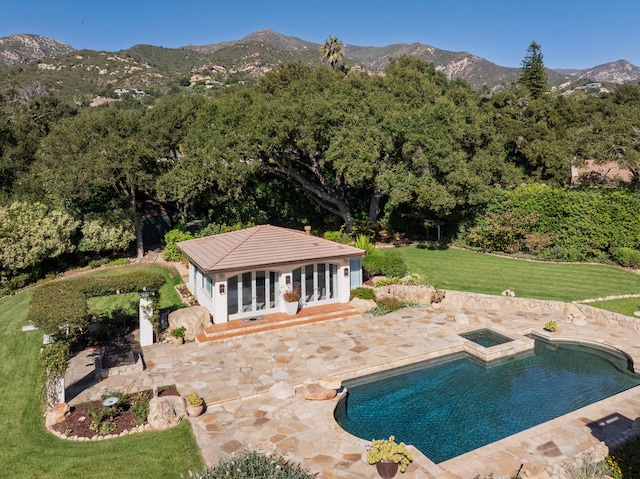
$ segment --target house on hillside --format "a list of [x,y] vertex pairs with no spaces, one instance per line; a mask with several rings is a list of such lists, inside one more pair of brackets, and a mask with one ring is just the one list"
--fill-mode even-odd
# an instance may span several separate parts
[[293,288],[301,292],[301,305],[319,305],[338,302],[348,303],[351,289],[362,285],[362,264],[363,250],[312,236],[309,227],[305,227],[305,232],[268,225],[262,225],[247,229],[180,242],[176,246],[187,256],[189,271],[188,288],[202,306],[211,311],[215,324],[270,313],[285,311],[282,293]]
[[627,168],[621,167],[616,161],[598,162],[591,160],[587,160],[580,167],[573,165],[571,167],[571,186],[618,186],[621,184],[627,184],[633,182],[633,173]]

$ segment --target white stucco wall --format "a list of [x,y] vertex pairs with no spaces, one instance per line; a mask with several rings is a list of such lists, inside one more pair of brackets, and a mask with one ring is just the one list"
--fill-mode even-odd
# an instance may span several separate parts
[[[228,299],[228,279],[248,271],[236,271],[223,274],[215,274],[211,276],[211,291],[207,287],[207,276],[194,265],[190,263],[189,272],[189,288],[196,297],[200,305],[208,309],[212,314],[214,323],[223,323],[228,321],[227,303]],[[351,288],[354,282],[353,278],[360,278],[360,287],[362,278],[361,269],[355,272],[350,270],[350,258],[337,258],[319,261],[323,263],[337,265],[336,271],[337,283],[335,297],[320,301],[312,301],[306,304],[310,306],[339,302],[348,302]],[[279,275],[278,295],[280,295],[277,308],[239,313],[235,314],[234,318],[250,317],[263,313],[267,314],[278,311],[285,311],[285,306],[282,297],[282,293],[287,282],[287,276],[293,283],[293,271],[312,263],[311,261],[297,264],[285,265],[275,265],[269,268],[260,268],[261,271],[277,271]],[[359,266],[362,262],[357,261],[351,263]],[[327,292],[330,287],[326,284]]]

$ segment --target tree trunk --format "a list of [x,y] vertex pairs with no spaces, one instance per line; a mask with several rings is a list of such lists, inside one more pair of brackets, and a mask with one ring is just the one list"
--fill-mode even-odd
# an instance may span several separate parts
[[380,200],[382,195],[380,191],[377,187],[374,187],[374,190],[371,196],[369,206],[369,214],[368,216],[369,220],[373,221],[377,220],[378,216],[380,212]]
[[144,256],[143,223],[142,220],[138,213],[137,209],[136,198],[136,190],[134,186],[130,186],[130,199],[133,217],[134,221],[134,225],[136,237],[136,257],[139,259]]

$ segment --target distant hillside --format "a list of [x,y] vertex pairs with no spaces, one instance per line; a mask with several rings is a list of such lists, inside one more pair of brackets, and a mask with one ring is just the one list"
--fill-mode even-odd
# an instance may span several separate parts
[[[453,52],[418,43],[412,44],[396,44],[383,47],[374,47],[345,45],[345,63],[350,66],[357,65],[367,71],[378,72],[384,70],[390,58],[405,55],[413,55],[434,63],[436,67],[450,78],[464,78],[475,88],[480,88],[486,85],[492,87],[517,79],[521,70],[517,68],[502,67],[484,59],[465,52]],[[320,63],[320,50],[321,44],[305,41],[295,37],[291,37],[269,30],[261,30],[236,41],[230,41],[208,45],[183,47],[203,53],[214,54],[222,51],[233,52],[231,56],[238,58],[237,51],[242,48],[252,50],[254,54],[254,61],[263,63],[263,67],[272,68],[287,58],[282,58],[282,52],[288,52],[290,59],[297,59],[306,63]],[[550,85],[557,85],[568,80],[568,76],[549,70]],[[272,55],[266,55],[267,50]]]
[[10,66],[18,63],[22,63],[71,52],[75,50],[72,46],[65,43],[38,35],[28,34],[20,34],[6,37],[0,38],[0,67],[5,66]]
[[[95,95],[112,95],[115,89],[137,88],[142,90],[176,88],[191,83],[210,81],[216,84],[249,80],[253,81],[280,64],[295,61],[316,65],[321,63],[320,44],[285,35],[269,30],[261,30],[238,40],[207,45],[166,48],[149,45],[139,45],[117,52],[79,51],[64,43],[36,35],[15,35],[0,39],[0,82],[11,80],[11,84],[25,87],[36,83],[55,95],[66,98],[81,99]],[[378,47],[346,45],[344,62],[347,67],[373,72],[382,72],[391,57],[414,55],[432,63],[450,79],[461,78],[467,81],[475,88],[495,88],[518,79],[520,72],[519,68],[503,67],[466,52],[453,52],[418,43]],[[610,84],[639,81],[640,68],[621,60],[585,70],[548,70],[549,86],[562,91],[569,91],[588,80]]]
[[620,60],[601,65],[574,73],[572,76],[578,79],[588,79],[595,82],[623,84],[622,83],[636,82],[640,77],[640,67],[635,66],[625,60]]

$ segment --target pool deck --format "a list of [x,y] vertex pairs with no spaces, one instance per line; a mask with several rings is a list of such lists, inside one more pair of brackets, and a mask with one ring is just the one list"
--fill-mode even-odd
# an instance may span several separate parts
[[[625,352],[638,368],[640,364],[640,332],[628,327],[592,322],[581,324],[556,315],[517,311],[477,312],[443,306],[437,310],[431,307],[403,309],[384,316],[357,315],[240,335],[199,345],[195,342],[177,346],[162,342],[142,349],[146,367],[142,373],[110,377],[74,392],[74,397],[68,399],[71,404],[97,398],[108,389],[132,392],[175,383],[182,396],[194,390],[206,399],[207,409],[204,415],[191,420],[194,433],[207,465],[213,465],[221,458],[240,451],[244,445],[265,451],[280,449],[289,459],[304,464],[321,479],[348,478],[377,479],[376,469],[364,461],[368,443],[343,431],[333,419],[333,411],[339,398],[327,401],[305,401],[301,389],[302,385],[324,378],[347,379],[465,350],[467,342],[456,333],[487,327],[508,335],[538,332],[557,340],[568,340],[606,345]],[[640,427],[640,386],[617,395],[440,464],[435,464],[413,448],[414,460],[403,477],[413,478],[470,479],[476,476],[512,477],[519,471],[522,478],[562,477],[565,464],[587,454],[599,459]],[[66,381],[68,386],[91,375],[90,357],[81,355],[73,359]],[[276,399],[268,390],[281,380],[296,388],[296,395],[289,399]],[[543,325],[550,320],[557,320],[560,328],[556,333],[543,333]]]

